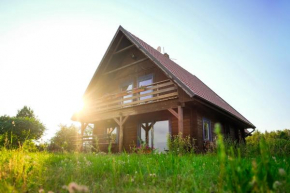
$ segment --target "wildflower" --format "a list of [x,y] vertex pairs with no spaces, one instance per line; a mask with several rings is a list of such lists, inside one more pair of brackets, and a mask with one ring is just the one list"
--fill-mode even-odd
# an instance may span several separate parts
[[279,173],[281,176],[285,176],[286,174],[285,170],[282,168],[279,169]]
[[77,183],[73,182],[72,182],[67,186],[63,186],[63,188],[68,190],[70,192],[68,193],[81,192],[88,192],[88,188],[86,186],[78,185]]
[[42,189],[39,189],[39,193],[44,193],[44,189],[40,188]]
[[280,186],[282,183],[278,181],[275,181],[273,185],[273,188],[275,189],[279,188],[277,187]]
[[153,174],[149,174],[149,176],[154,178],[155,176],[156,178],[156,174],[154,172]]

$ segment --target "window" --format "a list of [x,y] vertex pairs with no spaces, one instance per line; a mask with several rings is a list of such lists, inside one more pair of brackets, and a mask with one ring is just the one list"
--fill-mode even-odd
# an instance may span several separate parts
[[109,143],[118,143],[118,128],[116,127],[107,127],[105,133],[106,131],[105,135],[106,134],[108,144]]
[[[154,75],[150,74],[139,78],[138,81],[138,86],[139,88],[142,87],[149,85],[151,85],[153,82],[153,76]],[[144,100],[152,97],[152,95],[145,95],[147,96],[142,96],[141,95],[140,100]],[[146,94],[152,92],[152,90],[148,90],[140,92],[140,95]]]
[[152,121],[151,123],[142,123],[141,125],[138,139],[139,145],[145,145],[151,148],[154,148],[161,152],[168,150],[167,138],[170,132],[169,121],[167,120],[165,121],[159,121],[152,125]]
[[154,137],[153,141],[154,147],[155,148],[162,152],[169,149],[168,147],[167,140],[168,136],[170,132],[169,127],[169,121],[159,121],[158,123],[157,121],[153,127],[154,131]]
[[203,121],[203,136],[204,140],[210,141],[211,139],[211,127],[210,120],[204,118]]
[[[133,89],[133,82],[129,82],[124,84],[121,86],[121,91],[128,91]],[[134,96],[131,94],[123,96],[123,99],[130,98]],[[132,99],[127,99],[129,100],[124,100],[123,103],[124,104],[132,102]]]

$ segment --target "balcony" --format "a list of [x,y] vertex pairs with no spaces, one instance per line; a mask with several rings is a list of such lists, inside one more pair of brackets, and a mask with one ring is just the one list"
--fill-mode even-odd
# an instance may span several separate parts
[[170,80],[166,80],[158,82],[152,84],[132,89],[133,90],[128,90],[112,94],[105,95],[100,98],[96,99],[89,107],[90,112],[98,113],[100,112],[104,112],[122,109],[126,108],[154,103],[173,99],[178,98],[178,93],[177,86]]

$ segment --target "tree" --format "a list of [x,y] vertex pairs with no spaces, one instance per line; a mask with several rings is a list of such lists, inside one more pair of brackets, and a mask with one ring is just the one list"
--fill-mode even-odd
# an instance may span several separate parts
[[56,132],[55,136],[51,139],[51,142],[48,148],[51,151],[76,151],[77,149],[76,140],[79,134],[78,133],[78,129],[76,126],[72,125],[68,126],[64,125],[60,125],[60,129]]
[[24,117],[35,118],[34,111],[30,108],[26,106],[25,106],[20,110],[18,110],[18,112],[16,116],[17,117]]
[[33,110],[25,106],[25,107],[18,111],[16,117],[2,116],[0,118],[0,146],[5,144],[10,146],[11,147],[18,147],[18,146],[23,144],[26,140],[36,140],[40,138],[45,130],[45,126],[36,118],[35,117]]

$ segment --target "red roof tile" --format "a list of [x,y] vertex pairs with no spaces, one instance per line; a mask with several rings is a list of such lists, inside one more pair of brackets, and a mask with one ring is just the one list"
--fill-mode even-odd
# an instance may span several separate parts
[[255,126],[237,111],[219,96],[205,84],[199,79],[194,75],[184,69],[173,61],[166,57],[161,53],[137,37],[124,29],[125,28],[119,27],[122,32],[142,50],[144,51],[146,55],[154,61],[159,67],[173,75],[175,77],[171,77],[174,79],[176,78],[179,84],[182,84],[182,88],[188,93],[189,93],[193,96],[197,96],[222,109],[226,111],[255,129]]

